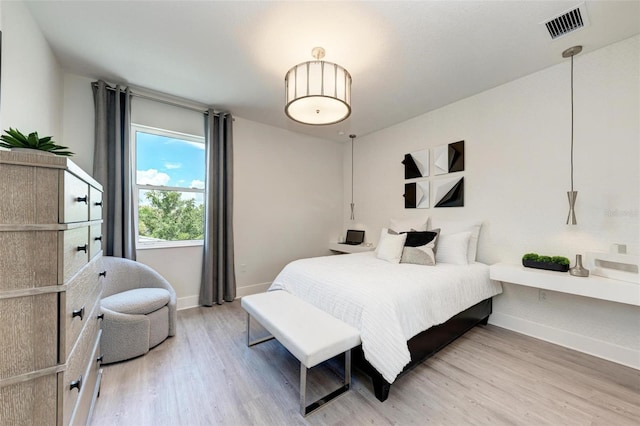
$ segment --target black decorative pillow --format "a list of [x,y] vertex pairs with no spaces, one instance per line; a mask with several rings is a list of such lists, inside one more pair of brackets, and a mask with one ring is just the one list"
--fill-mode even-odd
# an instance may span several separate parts
[[440,229],[435,229],[435,230],[419,232],[407,232],[407,237],[400,262],[401,263],[407,263],[425,265],[436,265],[435,255],[437,248],[437,242]]
[[440,229],[435,230],[427,231],[420,232],[416,231],[407,232],[407,238],[405,243],[405,247],[417,247],[425,245],[437,238]]

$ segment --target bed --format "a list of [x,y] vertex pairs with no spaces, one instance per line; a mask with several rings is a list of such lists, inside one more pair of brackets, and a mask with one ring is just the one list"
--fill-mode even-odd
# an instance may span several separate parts
[[432,266],[387,262],[376,257],[374,252],[321,257],[293,261],[287,265],[275,279],[269,290],[284,290],[305,300],[358,329],[361,333],[362,345],[355,350],[353,360],[356,366],[372,377],[375,395],[381,401],[387,399],[391,384],[404,373],[479,323],[486,323],[491,310],[491,298],[502,292],[500,283],[489,280],[489,266],[478,262],[462,265],[442,263]]

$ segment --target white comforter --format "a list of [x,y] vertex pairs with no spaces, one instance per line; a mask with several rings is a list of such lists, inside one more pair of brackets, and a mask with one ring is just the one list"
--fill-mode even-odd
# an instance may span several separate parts
[[307,301],[360,330],[363,350],[367,360],[390,384],[410,361],[410,355],[406,341],[417,334],[433,326],[446,322],[449,318],[483,300],[502,292],[500,283],[489,280],[489,266],[479,263],[462,265],[439,264],[435,266],[427,266],[408,264],[392,264],[376,258],[373,252],[330,256],[297,260],[287,265],[275,279],[269,290],[285,290]]

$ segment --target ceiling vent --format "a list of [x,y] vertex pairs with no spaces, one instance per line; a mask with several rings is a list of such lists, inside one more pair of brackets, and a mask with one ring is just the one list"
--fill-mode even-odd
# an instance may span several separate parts
[[552,39],[556,39],[575,31],[588,26],[589,24],[585,3],[581,3],[573,8],[562,13],[542,23],[546,28]]

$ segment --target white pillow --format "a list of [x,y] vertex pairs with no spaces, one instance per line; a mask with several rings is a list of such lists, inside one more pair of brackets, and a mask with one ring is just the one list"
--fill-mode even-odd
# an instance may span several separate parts
[[427,231],[427,223],[429,218],[428,217],[420,218],[390,219],[389,228],[397,233],[415,231],[422,232]]
[[446,263],[460,265],[464,265],[468,264],[468,247],[472,232],[461,232],[459,233],[449,234],[445,235],[441,234],[438,239],[436,255],[436,263]]
[[[440,235],[454,234],[461,232],[471,232],[467,254],[468,263],[475,263],[477,256],[477,248],[482,221],[446,221],[434,220],[432,224],[432,228],[440,228],[441,230]],[[438,249],[440,244],[438,241]]]
[[377,258],[393,263],[399,263],[402,256],[403,248],[408,234],[402,234],[394,235],[389,233],[387,228],[383,228],[375,252]]

